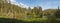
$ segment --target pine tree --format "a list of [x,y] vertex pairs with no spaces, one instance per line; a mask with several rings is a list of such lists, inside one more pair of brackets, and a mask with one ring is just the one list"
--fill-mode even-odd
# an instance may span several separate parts
[[58,9],[56,13],[56,17],[59,18],[60,18],[60,10],[58,5]]

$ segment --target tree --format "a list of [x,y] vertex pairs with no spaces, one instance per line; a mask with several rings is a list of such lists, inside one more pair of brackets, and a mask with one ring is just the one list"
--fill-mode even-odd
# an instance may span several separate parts
[[58,9],[56,13],[56,17],[59,18],[60,18],[60,10],[58,5]]
[[31,8],[29,7],[27,11],[29,12],[27,13],[31,13]]
[[4,0],[4,2],[7,2],[7,0]]
[[0,0],[1,3],[3,1],[1,0]]
[[0,2],[0,9],[2,6],[1,7],[2,3],[3,2]]
[[41,17],[42,15],[42,7],[38,6],[36,8],[35,6],[32,10],[34,14],[35,12],[35,14],[37,17]]
[[42,8],[43,7],[38,6],[39,10],[38,8],[38,16],[41,17],[42,17],[43,14],[41,13],[43,13]]
[[29,7],[28,10],[31,10],[31,7]]

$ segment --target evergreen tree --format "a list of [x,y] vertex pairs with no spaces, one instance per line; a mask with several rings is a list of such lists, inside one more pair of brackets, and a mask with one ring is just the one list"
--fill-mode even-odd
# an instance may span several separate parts
[[33,11],[37,17],[41,17],[42,15],[42,8],[39,6],[36,7],[35,8],[34,6]]
[[60,10],[58,5],[58,9],[56,13],[56,17],[59,18],[60,18]]

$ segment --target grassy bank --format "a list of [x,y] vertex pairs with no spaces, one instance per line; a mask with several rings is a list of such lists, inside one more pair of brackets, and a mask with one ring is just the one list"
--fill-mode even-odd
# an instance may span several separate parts
[[20,20],[29,21],[46,21],[48,19],[46,18],[23,18]]
[[48,21],[48,19],[46,18],[42,19],[44,18],[25,18],[27,19],[21,18],[23,19],[19,18],[21,19],[17,19],[5,18],[0,18],[0,23],[60,23],[60,20],[54,20]]

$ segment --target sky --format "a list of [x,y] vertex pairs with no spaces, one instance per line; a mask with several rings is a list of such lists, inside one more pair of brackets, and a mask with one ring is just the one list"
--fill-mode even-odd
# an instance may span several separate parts
[[30,6],[32,8],[36,6],[41,6],[43,10],[46,9],[57,9],[58,6],[60,6],[60,0],[11,0],[12,3],[17,5],[21,5],[27,7],[28,8]]

